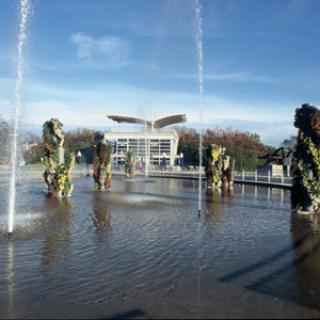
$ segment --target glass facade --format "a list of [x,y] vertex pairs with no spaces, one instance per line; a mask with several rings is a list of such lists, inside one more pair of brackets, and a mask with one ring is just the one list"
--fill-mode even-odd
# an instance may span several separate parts
[[116,140],[116,151],[114,156],[115,158],[115,163],[120,164],[124,164],[125,160],[126,154],[129,150],[135,154],[137,159],[144,159],[148,156],[150,164],[160,165],[162,160],[164,156],[169,162],[172,149],[172,143],[170,139],[140,139],[120,138]]

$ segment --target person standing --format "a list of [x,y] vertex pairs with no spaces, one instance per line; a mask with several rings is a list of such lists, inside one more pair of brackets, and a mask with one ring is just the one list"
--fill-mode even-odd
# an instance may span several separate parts
[[81,159],[82,155],[80,150],[79,150],[76,157],[76,161],[78,165],[81,165]]

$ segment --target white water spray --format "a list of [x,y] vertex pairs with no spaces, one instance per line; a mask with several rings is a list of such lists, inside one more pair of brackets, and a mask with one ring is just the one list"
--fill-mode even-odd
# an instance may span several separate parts
[[147,119],[147,115],[145,102],[146,101],[142,100],[142,112],[144,115],[144,121],[145,119],[144,128],[144,145],[145,149],[144,151],[145,159],[145,178],[148,178],[149,161],[148,144],[148,134]]
[[[199,120],[201,126],[203,122],[203,62],[203,32],[202,25],[203,23],[201,14],[202,8],[200,0],[195,0],[195,6],[196,28],[196,40],[198,63],[198,75],[199,97]],[[198,212],[201,212],[202,192],[202,144],[202,140],[203,136],[201,127],[199,137],[199,162],[198,185]]]
[[[148,144],[148,133],[147,122],[145,122],[145,129],[144,127],[145,131],[144,133],[145,135],[145,178],[148,178],[149,161]],[[147,118],[144,119],[147,121]]]
[[23,55],[27,37],[27,24],[30,11],[30,4],[29,0],[20,0],[20,14],[19,31],[17,47],[17,66],[16,73],[15,96],[15,100],[14,105],[15,109],[14,114],[14,125],[11,144],[11,161],[10,190],[9,196],[8,219],[8,231],[10,235],[13,232],[14,222],[15,202],[16,196],[16,174],[18,147],[18,141],[20,124],[21,102],[21,94],[23,75],[23,66],[24,62]]
[[[198,62],[198,76],[199,98],[199,122],[201,126],[203,122],[203,71],[203,33],[202,24],[203,24],[201,12],[202,12],[202,8],[200,0],[195,0],[195,7],[196,29],[195,36],[197,52]],[[203,254],[203,248],[201,245],[201,223],[199,218],[197,229],[198,239],[198,246],[197,250],[198,258],[197,280],[196,285],[196,299],[198,308],[200,304],[200,297],[201,275],[201,262]],[[203,137],[202,128],[200,128],[199,137],[199,161],[198,184],[198,215],[200,215],[202,208],[202,139]]]

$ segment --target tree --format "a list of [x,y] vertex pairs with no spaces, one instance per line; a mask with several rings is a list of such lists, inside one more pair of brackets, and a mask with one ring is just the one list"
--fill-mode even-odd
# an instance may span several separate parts
[[[209,144],[217,144],[226,148],[226,153],[236,160],[236,169],[254,170],[258,165],[262,164],[262,161],[258,159],[258,156],[275,150],[274,148],[263,144],[260,139],[260,136],[254,133],[245,132],[233,129],[207,129],[203,135],[203,149],[207,148]],[[180,138],[178,148],[178,153],[183,152],[186,165],[198,165],[199,161],[199,134],[195,129],[181,128],[177,128]],[[207,163],[205,157],[203,159],[203,164]]]
[[[26,163],[30,164],[35,163],[40,161],[43,156],[44,148],[41,137],[29,132],[25,132],[21,135],[23,137],[21,142],[23,146],[23,157]],[[65,133],[65,139],[64,144],[65,148],[73,152],[77,152],[81,149],[88,146],[92,146],[94,143],[94,139],[93,139],[95,131],[83,128],[78,129],[69,131]]]
[[72,130],[65,133],[65,147],[70,149],[71,151],[76,152],[85,147],[86,147],[94,145],[94,137],[95,131],[93,130],[82,128],[77,128],[79,129]]
[[[44,149],[43,143],[40,141],[38,142],[34,142],[27,145],[24,151],[23,157],[26,163],[27,164],[31,164],[35,163],[40,162],[42,157],[43,157]],[[37,140],[40,139],[39,136]]]
[[180,137],[178,147],[178,154],[183,153],[184,155],[184,159],[185,165],[198,165],[199,155],[199,135],[195,129],[181,128],[176,127],[176,129]]
[[236,164],[236,169],[254,170],[263,163],[258,158],[258,156],[274,150],[274,147],[267,146],[262,143],[259,135],[255,133],[246,132],[238,130],[232,129],[207,129],[203,137],[203,144],[205,148],[210,144],[214,143],[221,145],[226,148],[226,153],[235,159]]
[[2,118],[0,114],[0,164],[6,163],[9,161],[10,149],[10,128],[9,123]]

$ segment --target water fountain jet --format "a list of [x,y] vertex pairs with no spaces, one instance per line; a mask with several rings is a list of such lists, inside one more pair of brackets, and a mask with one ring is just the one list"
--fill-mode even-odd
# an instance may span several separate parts
[[[199,0],[195,0],[195,6],[196,28],[196,41],[198,61],[198,76],[199,98],[199,121],[201,125],[203,122],[203,32],[202,25],[203,23],[201,14],[202,6]],[[202,209],[201,205],[202,197],[202,150],[202,129],[201,127],[199,137],[199,163],[198,186],[198,213],[199,215]]]
[[8,216],[8,232],[9,234],[13,233],[14,221],[15,204],[16,196],[16,173],[18,149],[19,133],[20,125],[21,103],[22,82],[23,78],[23,70],[24,58],[23,54],[26,43],[27,37],[27,26],[30,9],[31,5],[29,0],[20,0],[20,14],[19,31],[17,49],[17,68],[16,73],[15,96],[15,100],[14,123],[11,146],[11,157],[10,162],[11,166],[10,183],[9,197]]

